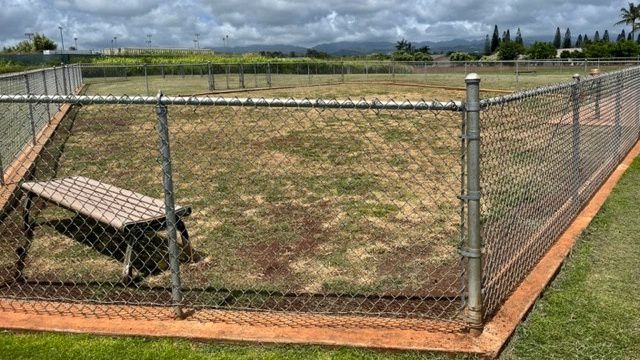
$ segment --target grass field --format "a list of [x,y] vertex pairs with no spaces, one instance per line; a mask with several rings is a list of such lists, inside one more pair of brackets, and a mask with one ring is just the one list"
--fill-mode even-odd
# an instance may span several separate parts
[[[524,72],[517,77],[514,69],[471,69],[467,71],[478,71],[482,80],[481,87],[488,90],[487,95],[491,95],[490,90],[501,90],[510,91],[529,88],[552,83],[571,81],[573,74],[587,75],[588,71],[581,67],[567,67],[560,69],[546,69],[533,72]],[[464,88],[464,78],[466,74],[462,68],[450,71],[440,70],[434,73],[396,74],[392,76],[388,74],[345,74],[344,82],[366,82],[405,83]],[[209,92],[207,74],[202,75],[196,74],[155,76],[148,76],[149,93],[154,96],[160,88],[166,95],[189,95]],[[98,86],[100,93],[117,95],[126,94],[130,95],[147,94],[147,84],[143,76],[115,77],[85,77],[85,83]],[[340,75],[313,75],[271,74],[272,87],[301,86],[331,84],[339,84],[344,78]],[[215,91],[241,88],[238,74],[214,74]],[[268,84],[266,75],[249,73],[244,76],[245,88],[267,88]],[[409,93],[417,93],[418,98],[432,98],[431,94],[435,91],[442,91],[426,88],[413,88]],[[374,84],[373,86],[382,88],[387,87],[402,90],[401,86]],[[455,99],[460,100],[465,96],[462,91]],[[375,96],[376,92],[366,93],[367,97]],[[618,70],[616,68],[606,68],[602,71]],[[246,96],[256,96],[253,92],[248,92]],[[297,94],[297,90],[290,91],[289,95]],[[404,98],[404,92],[399,92],[400,97]],[[234,96],[245,96],[239,93]],[[349,94],[350,98],[357,95]],[[368,85],[360,86],[366,89]]]
[[[640,160],[636,160],[623,177],[593,222],[581,237],[563,269],[519,329],[502,356],[503,359],[564,359],[569,358],[618,359],[635,359],[640,351],[638,340],[640,336],[640,307],[637,302],[640,276],[636,262],[640,252],[637,235],[640,225],[636,220],[640,215],[640,208],[635,206],[640,195]],[[238,359],[242,358],[269,359],[446,359],[451,357],[424,354],[386,353],[355,349],[336,349],[307,346],[230,345],[196,343],[179,340],[152,340],[64,334],[26,334],[6,332],[0,334],[0,353],[13,359],[144,359]]]
[[[235,290],[233,308],[265,307],[336,312],[360,311],[369,313],[392,312],[422,316],[457,317],[461,304],[456,298],[436,304],[422,299],[426,296],[453,298],[459,295],[461,271],[457,250],[460,239],[460,112],[451,111],[422,111],[173,106],[169,107],[177,203],[193,206],[193,215],[186,219],[193,244],[203,260],[181,267],[185,288]],[[161,172],[157,159],[157,137],[153,107],[132,105],[86,105],[64,123],[37,169],[39,179],[81,175],[156,197],[162,197]],[[87,226],[87,221],[50,205],[37,216],[42,225],[37,228],[26,275],[32,279],[56,279],[69,282],[118,281],[122,257],[122,239],[111,230]],[[139,244],[137,263],[143,285],[166,286],[170,278],[162,238],[151,236],[148,244]],[[413,96],[415,88],[346,86],[305,88],[297,96],[372,94],[379,97]],[[329,299],[318,304],[314,298],[295,302],[256,298],[251,291],[280,292],[302,294],[336,294],[347,302]],[[222,298],[214,294],[192,293],[194,303],[219,306]],[[387,304],[378,297],[396,295],[417,296],[416,302]],[[14,214],[12,234],[16,242],[21,240],[19,213]],[[108,92],[96,84],[91,84],[86,91],[91,94]],[[363,295],[374,297],[365,304],[354,298]],[[458,92],[444,92],[451,97]]]

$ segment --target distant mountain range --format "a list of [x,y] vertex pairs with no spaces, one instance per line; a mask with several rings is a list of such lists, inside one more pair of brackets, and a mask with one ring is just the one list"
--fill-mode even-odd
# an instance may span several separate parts
[[[395,42],[374,41],[356,42],[344,42],[339,42],[323,43],[310,48],[327,53],[334,56],[362,56],[374,53],[382,53],[387,54],[395,51]],[[428,46],[433,53],[446,53],[451,51],[478,52],[482,52],[484,48],[484,39],[473,40],[463,39],[454,39],[445,41],[433,41],[413,42],[414,46],[418,47]],[[304,55],[308,48],[294,45],[282,44],[263,45],[263,44],[250,45],[226,48],[222,47],[213,47],[213,50],[220,52],[239,53],[257,52],[264,51],[274,52],[278,51],[287,54],[294,52],[298,55]],[[525,43],[529,44],[535,41],[549,41],[551,37],[538,37],[536,38],[525,38]]]

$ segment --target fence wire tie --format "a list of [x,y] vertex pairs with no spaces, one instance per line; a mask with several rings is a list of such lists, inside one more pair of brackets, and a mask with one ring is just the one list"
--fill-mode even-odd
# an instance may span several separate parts
[[460,137],[461,139],[470,140],[480,140],[480,132],[474,131],[470,131],[466,134],[461,134]]
[[467,247],[463,247],[458,250],[458,251],[461,256],[468,258],[480,258],[483,252],[484,252],[483,249],[472,249]]
[[458,199],[465,201],[469,201],[480,200],[481,196],[481,192],[477,191],[473,191],[466,194],[456,196],[458,197]]

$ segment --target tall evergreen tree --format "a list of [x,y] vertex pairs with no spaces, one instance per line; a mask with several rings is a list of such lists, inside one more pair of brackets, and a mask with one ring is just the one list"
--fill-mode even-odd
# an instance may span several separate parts
[[583,38],[582,43],[583,46],[591,43],[591,40],[589,39],[587,34],[584,34]]
[[603,35],[602,40],[604,42],[610,42],[610,36],[608,30],[605,30]]
[[571,48],[572,46],[572,42],[570,29],[568,27],[563,38],[562,48]]
[[601,40],[600,36],[599,31],[595,30],[597,31],[595,32],[593,41],[595,42],[599,42]]
[[638,34],[638,36],[636,40],[637,43],[640,44],[640,34]]
[[502,41],[506,43],[510,42],[511,41],[510,30],[508,29],[503,33],[503,37]]
[[616,41],[620,41],[626,39],[626,33],[624,29],[623,29],[619,35],[618,36]]
[[557,49],[559,49],[560,48],[562,44],[561,35],[559,27],[557,27],[553,42],[553,46]]
[[499,46],[500,44],[500,40],[499,31],[497,25],[494,26],[494,31],[492,36],[491,45],[491,53],[494,53]]
[[632,41],[633,39],[633,32],[629,32],[627,38],[627,40]]
[[583,44],[582,34],[579,34],[579,35],[576,41],[575,46],[577,48],[581,48]]
[[520,27],[519,29],[518,27],[515,39],[515,42],[520,45],[524,45],[524,42],[522,36]]
[[484,49],[484,55],[490,55],[491,53],[491,44],[488,33],[485,38]]

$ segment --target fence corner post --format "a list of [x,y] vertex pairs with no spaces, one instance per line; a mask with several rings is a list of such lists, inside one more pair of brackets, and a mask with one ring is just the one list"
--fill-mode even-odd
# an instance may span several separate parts
[[467,180],[466,193],[463,197],[467,204],[467,239],[460,253],[467,259],[467,284],[468,296],[466,308],[466,320],[471,332],[476,335],[482,332],[484,316],[482,292],[482,244],[480,228],[480,110],[480,78],[478,74],[472,73],[467,75],[465,79],[466,87],[465,118],[466,123],[465,127],[466,131],[465,137],[466,141],[466,158]]
[[174,191],[172,175],[171,153],[170,148],[168,121],[168,111],[167,106],[162,103],[162,91],[157,94],[157,104],[155,108],[158,123],[159,143],[162,166],[164,200],[165,206],[166,226],[170,269],[171,273],[172,303],[176,317],[180,319],[184,318],[184,314],[182,308],[182,299],[179,257],[177,242],[177,236]]

